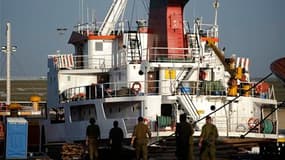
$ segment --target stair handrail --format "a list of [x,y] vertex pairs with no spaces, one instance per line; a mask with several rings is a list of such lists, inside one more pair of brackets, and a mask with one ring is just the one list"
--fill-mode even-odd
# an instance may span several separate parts
[[[174,90],[175,93],[179,87],[179,83],[180,85],[181,81],[179,81],[180,78],[183,74],[185,70],[185,68],[183,68],[183,70],[179,72],[174,81],[172,81],[173,83],[172,82],[170,86],[170,90],[173,88],[175,88],[175,92]],[[175,87],[176,83],[177,81],[178,83],[177,87]]]
[[[187,105],[189,104],[190,108],[192,111],[192,113],[196,116],[192,118],[196,118],[194,119],[196,120],[200,118],[199,113],[197,108],[193,102],[189,94],[184,93],[186,92],[181,92],[181,95],[184,96],[187,102],[186,106]],[[184,88],[183,84],[180,84],[181,87]]]

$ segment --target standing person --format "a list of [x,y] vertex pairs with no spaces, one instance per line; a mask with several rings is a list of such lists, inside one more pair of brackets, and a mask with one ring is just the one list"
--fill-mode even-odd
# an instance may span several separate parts
[[100,138],[100,131],[99,126],[95,124],[95,120],[94,118],[90,118],[89,123],[90,121],[90,125],[87,126],[86,133],[86,145],[88,145],[89,157],[90,160],[98,160],[98,142]]
[[186,118],[187,118],[186,114],[181,114],[180,117],[180,122],[181,123],[177,124],[176,129],[175,136],[176,134],[176,151],[177,159],[180,160],[192,160],[194,159],[193,144],[193,134],[194,132],[192,124],[186,122]]
[[216,140],[218,137],[218,132],[216,127],[213,123],[212,125],[212,118],[209,116],[207,116],[206,119],[206,124],[202,127],[202,131],[200,137],[199,144],[201,160],[215,160],[216,154],[216,145],[215,147]]
[[139,117],[138,120],[138,124],[135,126],[131,141],[131,145],[135,145],[136,153],[136,160],[138,160],[140,159],[140,155],[142,155],[143,160],[147,160],[148,154],[147,148],[148,138],[151,138],[151,132],[147,125],[143,123],[143,117]]
[[122,129],[119,127],[118,126],[118,121],[114,121],[113,123],[113,127],[110,131],[109,134],[109,138],[111,147],[111,151],[112,155],[111,154],[112,159],[121,159],[121,155],[122,143],[124,136]]

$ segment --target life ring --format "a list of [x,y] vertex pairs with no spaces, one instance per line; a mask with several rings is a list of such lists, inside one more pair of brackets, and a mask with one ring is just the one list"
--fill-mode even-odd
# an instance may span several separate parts
[[251,129],[255,127],[259,122],[258,118],[251,117],[248,121],[248,127]]
[[133,83],[131,88],[132,92],[136,95],[140,92],[141,88],[141,86],[140,82],[137,81]]

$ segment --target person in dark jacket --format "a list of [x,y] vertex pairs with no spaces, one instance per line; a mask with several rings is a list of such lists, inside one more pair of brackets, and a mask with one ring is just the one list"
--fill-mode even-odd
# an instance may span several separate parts
[[98,142],[100,138],[100,131],[99,126],[95,124],[95,120],[94,118],[90,118],[89,123],[90,121],[90,125],[87,126],[86,133],[86,145],[88,145],[88,149],[89,157],[90,160],[98,160],[99,155],[98,154]]
[[194,159],[193,146],[193,134],[194,132],[192,124],[186,122],[187,117],[186,114],[181,114],[180,117],[180,123],[177,124],[176,129],[175,136],[176,134],[176,155],[178,160],[192,160]]
[[121,159],[122,142],[124,137],[124,135],[122,130],[119,126],[118,128],[118,121],[114,121],[113,124],[113,128],[110,130],[109,135],[109,142],[111,146],[111,150],[112,156],[111,154],[112,159]]

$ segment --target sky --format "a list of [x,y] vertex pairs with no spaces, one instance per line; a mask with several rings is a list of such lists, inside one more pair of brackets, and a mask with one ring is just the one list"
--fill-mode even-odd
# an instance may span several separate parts
[[[73,45],[67,44],[69,37],[75,25],[82,21],[82,7],[84,11],[83,20],[87,20],[86,15],[87,10],[93,12],[97,21],[103,21],[104,18],[113,0],[0,0],[0,45],[5,47],[6,43],[5,31],[7,22],[11,22],[12,38],[12,45],[17,46],[17,51],[11,55],[11,75],[13,79],[26,79],[46,76],[48,71],[47,62],[48,55],[54,54],[59,50],[65,53],[74,53]],[[219,35],[220,41],[219,48],[226,47],[225,56],[230,57],[233,53],[240,57],[248,57],[250,60],[250,69],[251,77],[263,77],[270,73],[270,64],[275,60],[285,56],[285,45],[284,41],[285,37],[285,9],[285,0],[219,0],[220,4],[218,13]],[[188,21],[192,25],[193,19],[197,17],[202,17],[204,23],[213,23],[214,11],[212,6],[213,0],[189,0],[184,10],[184,19]],[[149,0],[129,0],[128,7],[126,13],[126,18],[132,18],[132,23],[137,19],[147,19],[147,12],[143,4],[148,4]],[[0,52],[0,80],[6,76],[6,55]],[[67,28],[64,34],[60,34],[56,28]]]

